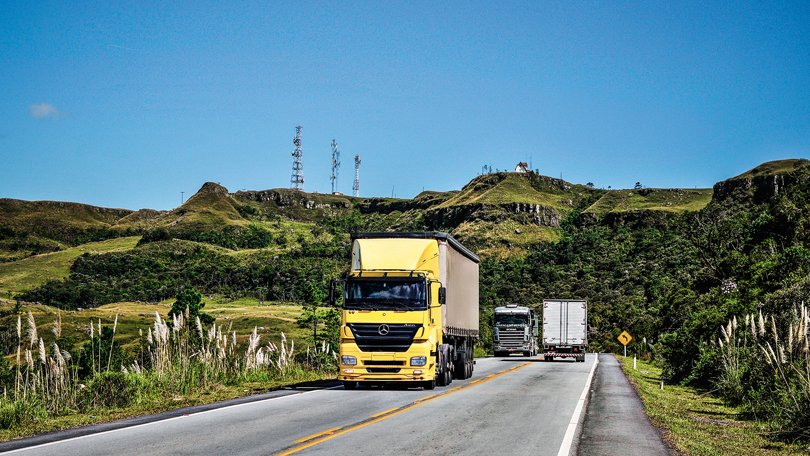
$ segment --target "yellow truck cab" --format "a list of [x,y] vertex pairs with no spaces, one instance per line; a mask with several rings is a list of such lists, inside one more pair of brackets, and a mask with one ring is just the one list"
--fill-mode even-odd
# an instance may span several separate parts
[[479,299],[478,280],[479,258],[447,233],[427,232],[423,233],[362,233],[353,235],[351,266],[345,285],[341,329],[339,378],[347,389],[353,389],[363,383],[394,382],[415,382],[427,389],[448,385],[454,378],[463,379],[471,377],[474,369],[473,348],[479,336]]

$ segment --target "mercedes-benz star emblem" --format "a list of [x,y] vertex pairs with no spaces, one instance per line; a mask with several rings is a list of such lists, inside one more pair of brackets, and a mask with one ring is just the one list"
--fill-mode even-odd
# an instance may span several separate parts
[[378,334],[384,336],[388,334],[390,330],[389,326],[387,324],[383,324],[379,326],[378,330]]

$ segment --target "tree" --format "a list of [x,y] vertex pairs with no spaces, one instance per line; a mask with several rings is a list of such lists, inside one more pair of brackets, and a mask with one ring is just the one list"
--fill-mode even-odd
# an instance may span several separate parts
[[202,294],[195,289],[191,288],[187,288],[180,291],[169,313],[169,319],[173,315],[185,315],[187,308],[190,322],[194,321],[195,317],[199,317],[201,322],[205,324],[210,324],[214,322],[214,317],[201,311],[205,305],[202,301]]
[[635,189],[641,189],[643,187],[641,183],[640,182],[636,182],[634,188]]

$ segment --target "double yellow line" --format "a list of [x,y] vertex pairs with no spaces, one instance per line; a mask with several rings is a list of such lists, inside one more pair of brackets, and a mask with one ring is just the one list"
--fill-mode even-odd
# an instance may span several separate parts
[[423,397],[403,406],[391,408],[372,415],[367,419],[351,425],[335,427],[295,440],[294,445],[283,450],[276,454],[279,456],[288,456],[337,437],[398,415],[437,399],[489,381],[528,366],[531,362],[526,362],[497,373],[471,381],[466,384],[451,388],[444,392]]

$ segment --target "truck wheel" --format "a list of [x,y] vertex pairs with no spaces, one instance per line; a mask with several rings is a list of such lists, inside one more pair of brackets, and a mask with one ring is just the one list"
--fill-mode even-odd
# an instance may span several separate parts
[[532,356],[531,352],[529,351],[524,351],[523,354],[524,357],[528,357]]
[[467,365],[466,361],[463,359],[453,364],[454,368],[454,378],[463,380],[467,378],[466,373]]
[[345,390],[355,390],[358,386],[358,382],[354,381],[344,381],[343,384]]
[[424,390],[434,390],[436,386],[436,379],[424,382],[423,381],[423,386],[422,384]]

